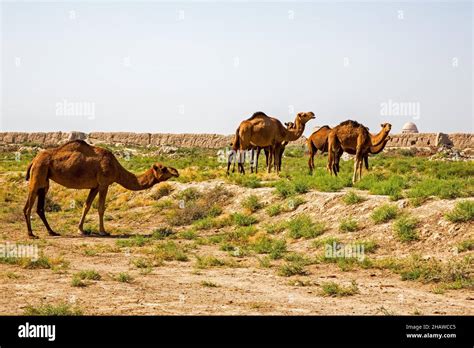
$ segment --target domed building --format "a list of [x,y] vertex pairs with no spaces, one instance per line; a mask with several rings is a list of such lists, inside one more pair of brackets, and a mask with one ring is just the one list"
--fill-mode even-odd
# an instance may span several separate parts
[[416,125],[412,122],[408,122],[403,126],[402,131],[402,133],[419,133]]

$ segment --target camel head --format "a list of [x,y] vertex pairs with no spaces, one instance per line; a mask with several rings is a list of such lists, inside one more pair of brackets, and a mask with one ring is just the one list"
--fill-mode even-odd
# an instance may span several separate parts
[[311,120],[311,119],[315,119],[315,117],[314,113],[310,111],[311,112],[299,112],[296,117],[297,117],[302,124],[304,124]]
[[154,177],[156,178],[157,182],[160,182],[165,181],[171,178],[172,177],[179,177],[179,173],[178,172],[175,168],[163,166],[163,165],[159,163],[155,163],[152,168]]
[[390,123],[383,123],[381,124],[382,130],[386,133],[384,134],[389,134],[392,126],[391,125]]

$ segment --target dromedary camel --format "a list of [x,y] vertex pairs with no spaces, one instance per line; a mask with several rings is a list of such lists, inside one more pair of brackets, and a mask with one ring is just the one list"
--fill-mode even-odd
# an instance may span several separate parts
[[[317,131],[313,132],[307,140],[307,144],[309,155],[308,165],[310,173],[312,173],[314,169],[314,157],[317,153],[318,149],[322,153],[326,153],[328,150],[328,136],[331,129],[329,126],[325,125],[318,129]],[[369,169],[368,162],[368,154],[377,154],[381,152],[385,147],[387,143],[391,138],[388,135],[383,142],[376,146],[371,146],[369,152],[364,155],[364,163],[367,170]],[[335,170],[339,173],[339,162],[342,155],[344,151],[341,148],[336,158]],[[348,149],[348,154],[354,155],[355,151]],[[375,136],[371,134],[372,138]]]
[[[364,156],[364,164],[366,169],[369,170],[369,164],[368,160],[369,154],[374,155],[380,153],[385,147],[388,142],[391,138],[392,137],[388,136],[378,145],[372,146],[370,147],[368,152]],[[339,174],[339,165],[340,159],[344,151],[341,148],[338,154],[337,153],[336,166],[336,170]],[[355,155],[355,151],[351,149],[347,149],[347,153],[351,155]],[[372,133],[371,136],[373,137]]]
[[[271,147],[269,146],[263,148],[259,146],[252,146],[247,150],[251,152],[250,155],[250,165],[251,173],[258,173],[258,160],[262,149],[263,149],[266,159],[266,167],[268,167],[269,163],[268,164]],[[238,156],[237,152],[240,150],[233,150],[236,148],[232,145],[237,143],[238,137],[239,129],[237,129],[236,134],[233,141],[230,145],[233,149],[229,157],[227,172],[228,175],[231,161],[233,161],[233,165],[232,172],[235,173],[235,165],[238,160]],[[279,170],[281,170],[281,160],[286,147],[288,143],[288,141],[282,143],[279,152],[278,156],[279,160]],[[291,129],[295,127],[294,122],[285,122],[286,129]],[[239,165],[239,173],[241,173],[241,168]],[[246,153],[244,151],[244,157]],[[245,158],[243,160],[245,163]]]
[[[233,144],[233,153],[239,151],[239,162],[238,160],[239,171],[244,174],[245,172],[242,159],[243,151],[249,149],[254,146],[263,147],[271,147],[267,169],[270,173],[273,158],[275,158],[275,165],[278,173],[279,163],[279,156],[274,156],[280,152],[281,144],[284,142],[297,140],[303,134],[306,123],[315,117],[313,112],[301,112],[296,115],[293,129],[286,129],[278,119],[268,116],[262,112],[256,112],[248,119],[241,122],[236,132],[235,140]],[[230,166],[231,154],[228,163],[228,171]]]
[[381,124],[382,129],[377,135],[373,136],[369,133],[368,128],[355,121],[349,120],[341,123],[330,131],[328,138],[328,170],[336,175],[337,175],[337,157],[341,150],[347,152],[351,151],[355,153],[354,171],[352,180],[354,184],[357,180],[357,176],[360,179],[362,175],[362,162],[365,156],[369,151],[371,146],[377,146],[385,140],[391,129],[391,125],[388,123]]
[[115,182],[128,189],[134,191],[147,189],[160,182],[165,181],[172,177],[178,177],[179,173],[176,169],[159,164],[155,164],[143,174],[137,176],[123,168],[111,152],[103,148],[92,146],[81,140],[75,140],[53,149],[43,151],[37,154],[28,167],[25,180],[29,181],[29,192],[24,211],[29,237],[36,238],[32,231],[31,224],[31,210],[38,196],[37,213],[43,222],[49,234],[53,236],[59,235],[52,230],[46,219],[44,207],[50,179],[63,186],[75,189],[90,189],[89,194],[86,200],[80,222],[78,226],[80,233],[84,234],[83,226],[85,218],[97,194],[99,194],[99,204],[98,209],[100,226],[99,231],[100,235],[108,235],[104,227],[103,219],[105,208],[105,203],[108,187]]
[[[251,161],[251,171],[253,174],[253,169],[255,166],[255,173],[259,172],[258,171],[258,161],[260,153],[262,149],[262,147],[256,147],[252,149],[255,151],[255,156],[252,156],[252,158],[255,162]],[[281,159],[282,161],[283,154],[289,142],[285,141],[286,142],[281,143],[280,149],[278,154],[274,157],[278,157],[278,167],[277,169],[275,165],[275,170],[281,171]],[[271,147],[265,147],[264,150],[265,155],[266,159],[266,167],[268,167],[269,163],[268,163]],[[292,122],[285,122],[284,124],[286,128],[287,129],[291,129],[295,128],[295,124]]]
[[313,132],[307,140],[307,145],[309,153],[309,157],[308,164],[310,173],[312,173],[314,169],[314,157],[318,150],[322,153],[326,153],[328,148],[328,136],[331,129],[329,126],[325,125],[325,126],[320,127],[317,131]]

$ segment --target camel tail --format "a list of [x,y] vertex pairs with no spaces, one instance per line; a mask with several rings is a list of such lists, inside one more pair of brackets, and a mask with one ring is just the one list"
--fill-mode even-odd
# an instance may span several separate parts
[[310,155],[315,153],[317,150],[317,149],[312,140],[310,139],[312,138],[308,138],[307,141],[307,147],[309,151],[309,153]]
[[30,177],[30,174],[31,168],[33,164],[33,162],[31,162],[28,166],[27,168],[25,180],[28,181],[29,181]]

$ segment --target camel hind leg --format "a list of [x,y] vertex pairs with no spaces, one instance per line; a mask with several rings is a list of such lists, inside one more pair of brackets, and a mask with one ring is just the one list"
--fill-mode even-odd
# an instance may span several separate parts
[[89,191],[89,194],[84,205],[84,206],[81,218],[79,224],[78,228],[79,232],[83,235],[87,235],[86,234],[83,229],[83,225],[85,221],[85,218],[91,207],[93,202],[99,191],[98,188],[94,188]]
[[106,236],[111,235],[105,231],[104,224],[104,218],[105,206],[106,198],[108,190],[108,186],[103,187],[99,188],[99,205],[98,209],[99,215],[99,234],[102,236]]
[[331,176],[333,173],[336,177],[337,175],[337,155],[339,151],[340,147],[334,134],[329,134],[328,141],[328,161],[327,170],[330,172]]
[[50,236],[59,236],[61,235],[53,231],[48,222],[45,215],[45,200],[47,192],[49,188],[50,187],[45,187],[37,190],[38,201],[37,204],[37,211],[36,211],[39,217],[40,217],[48,232]]
[[[27,174],[27,178],[29,181],[28,196],[23,210],[27,227],[27,233],[30,238],[38,238],[32,233],[31,220],[31,212],[37,197],[40,197],[41,202],[39,202],[38,213],[43,221],[44,223],[43,217],[41,217],[42,212],[44,212],[44,201],[47,190],[49,186],[48,181],[48,168],[40,161],[36,161],[34,160],[28,169]],[[46,227],[47,221],[45,225]]]
[[33,234],[31,224],[31,211],[36,200],[37,196],[37,190],[35,189],[30,189],[30,190],[28,194],[27,200],[23,210],[26,222],[28,235],[31,238],[39,238]]
[[312,146],[310,147],[309,156],[308,165],[309,169],[309,173],[312,174],[314,169],[314,156],[316,155],[317,151],[317,149],[313,151]]

